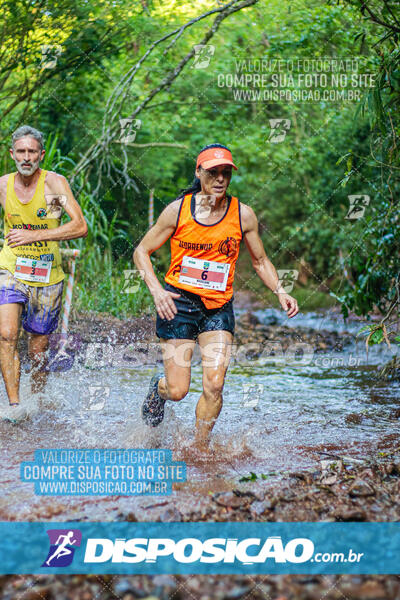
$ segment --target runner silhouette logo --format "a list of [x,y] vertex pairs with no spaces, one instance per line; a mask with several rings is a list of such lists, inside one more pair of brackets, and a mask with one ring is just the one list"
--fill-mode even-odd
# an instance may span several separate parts
[[45,561],[41,566],[44,567],[66,567],[71,564],[74,556],[75,548],[81,546],[82,536],[81,530],[75,529],[55,529],[53,530],[47,530],[50,543],[49,551]]

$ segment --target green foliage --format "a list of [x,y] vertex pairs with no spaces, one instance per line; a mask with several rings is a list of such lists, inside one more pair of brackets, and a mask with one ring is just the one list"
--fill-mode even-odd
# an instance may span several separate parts
[[[106,312],[122,318],[149,311],[153,305],[153,300],[142,280],[133,293],[124,293],[125,282],[124,271],[128,271],[133,269],[131,257],[119,255],[118,249],[122,247],[132,248],[128,233],[129,223],[119,218],[117,209],[110,219],[94,197],[89,183],[80,181],[82,189],[79,196],[79,200],[88,228],[87,237],[71,240],[67,243],[68,247],[79,249],[80,255],[77,261],[76,276],[74,291],[74,308],[79,311]],[[75,166],[72,160],[62,156],[57,146],[58,135],[49,138],[47,146],[46,161],[42,168],[54,170],[61,172]],[[63,219],[67,221],[68,217],[64,215]]]
[[[305,263],[308,282],[293,289],[302,310],[341,301],[345,317],[351,310],[363,316],[376,307],[384,314],[395,300],[400,263],[398,151],[400,82],[398,37],[385,2],[376,14],[388,27],[375,23],[362,0],[328,3],[298,0],[286,4],[275,0],[256,4],[227,18],[210,42],[216,47],[209,68],[196,70],[190,60],[180,75],[139,113],[141,124],[134,141],[139,145],[127,147],[112,142],[106,152],[111,172],[101,171],[102,155],[75,182],[75,189],[89,225],[88,238],[69,242],[83,251],[77,274],[77,304],[86,310],[106,310],[125,315],[153,305],[145,286],[135,294],[121,293],[124,269],[132,269],[132,252],[148,227],[148,195],[153,188],[155,216],[193,179],[195,158],[201,147],[216,140],[230,146],[240,170],[233,175],[230,191],[255,210],[267,254],[277,269],[291,269]],[[47,133],[45,168],[51,168],[71,179],[76,164],[103,132],[106,111],[114,125],[131,114],[202,38],[216,18],[212,15],[188,28],[172,43],[172,39],[157,45],[132,80],[124,103],[119,85],[156,40],[217,5],[216,0],[202,0],[198,3],[180,0],[151,1],[57,0],[41,3],[5,0],[0,7],[2,63],[0,67],[0,140],[4,148],[3,173],[14,167],[6,155],[11,130],[25,121]],[[234,100],[231,89],[218,85],[218,75],[236,72],[236,61],[249,58],[274,59],[314,58],[359,56],[363,72],[376,74],[376,88],[365,95],[359,105],[345,102],[247,102]],[[367,194],[371,199],[361,220],[345,219],[349,206],[348,195]],[[61,44],[62,52],[54,69],[39,68],[42,44]],[[274,118],[290,119],[291,125],[283,143],[270,143],[270,119]],[[167,244],[152,256],[157,275],[161,277],[169,261]],[[128,154],[128,175],[136,184],[128,188],[125,176],[114,176],[123,167],[123,150]],[[249,275],[249,264],[244,264],[240,280],[260,290]],[[332,297],[317,290],[332,287]],[[176,144],[180,147],[157,146],[161,143]],[[110,97],[117,102],[111,109]]]
[[260,479],[264,480],[268,479],[269,476],[276,475],[276,474],[277,473],[273,472],[266,474],[261,473],[263,474],[258,475],[251,471],[249,476],[244,476],[239,479],[239,482],[249,482],[258,481],[256,480],[260,478]]
[[[373,3],[368,6],[357,0],[350,0],[347,4],[356,5],[367,20],[380,26],[380,37],[374,44],[377,54],[375,63],[376,87],[367,93],[357,113],[368,117],[370,128],[368,139],[369,145],[364,153],[366,164],[371,165],[366,171],[368,183],[373,195],[360,235],[361,244],[353,245],[348,254],[346,262],[351,271],[353,284],[346,283],[342,295],[338,297],[342,304],[342,311],[345,318],[350,310],[365,316],[376,306],[383,314],[399,306],[400,262],[400,211],[398,199],[400,191],[398,173],[399,169],[400,97],[400,66],[399,27],[392,9],[386,1],[382,6]],[[381,324],[377,330],[370,329],[366,344],[381,343],[385,337],[385,329]],[[344,183],[354,180],[360,173],[352,168],[346,174]]]
[[116,210],[112,218],[108,218],[104,211],[93,196],[90,189],[90,185],[86,184],[80,195],[80,204],[88,225],[88,237],[70,241],[70,246],[80,249],[81,253],[78,264],[78,274],[74,294],[74,304],[78,310],[86,311],[107,312],[120,317],[127,317],[133,314],[138,314],[150,308],[154,302],[145,285],[142,281],[135,293],[124,293],[124,271],[133,269],[132,259],[126,255],[122,257],[118,255],[118,246],[122,243],[127,247],[132,247],[127,232],[130,224],[119,218]]

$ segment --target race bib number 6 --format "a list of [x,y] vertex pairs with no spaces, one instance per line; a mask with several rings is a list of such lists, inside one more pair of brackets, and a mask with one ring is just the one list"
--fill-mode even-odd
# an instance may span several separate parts
[[17,257],[14,276],[19,280],[43,283],[49,283],[51,268],[52,263],[48,261],[38,260],[21,257]]
[[227,283],[230,267],[230,263],[222,263],[214,261],[208,261],[187,256],[183,256],[179,278],[179,282],[196,287],[216,290],[225,291]]

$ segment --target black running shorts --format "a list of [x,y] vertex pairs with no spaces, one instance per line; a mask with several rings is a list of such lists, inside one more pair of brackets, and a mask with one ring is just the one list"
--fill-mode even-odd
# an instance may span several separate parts
[[156,329],[156,333],[159,338],[170,339],[196,339],[199,334],[206,331],[225,330],[234,334],[235,320],[233,309],[233,297],[226,303],[222,307],[214,309],[207,309],[198,295],[165,283],[164,289],[181,294],[180,298],[173,298],[177,308],[177,312],[172,320],[162,319],[157,312]]

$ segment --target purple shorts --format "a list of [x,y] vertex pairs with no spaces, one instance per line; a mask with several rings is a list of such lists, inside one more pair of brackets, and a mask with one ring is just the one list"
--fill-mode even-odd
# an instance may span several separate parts
[[0,270],[0,305],[18,303],[23,304],[22,321],[22,325],[25,330],[31,333],[45,335],[52,333],[57,329],[60,310],[61,310],[62,296],[64,281],[48,286],[30,286],[15,278],[12,273],[6,270]]

